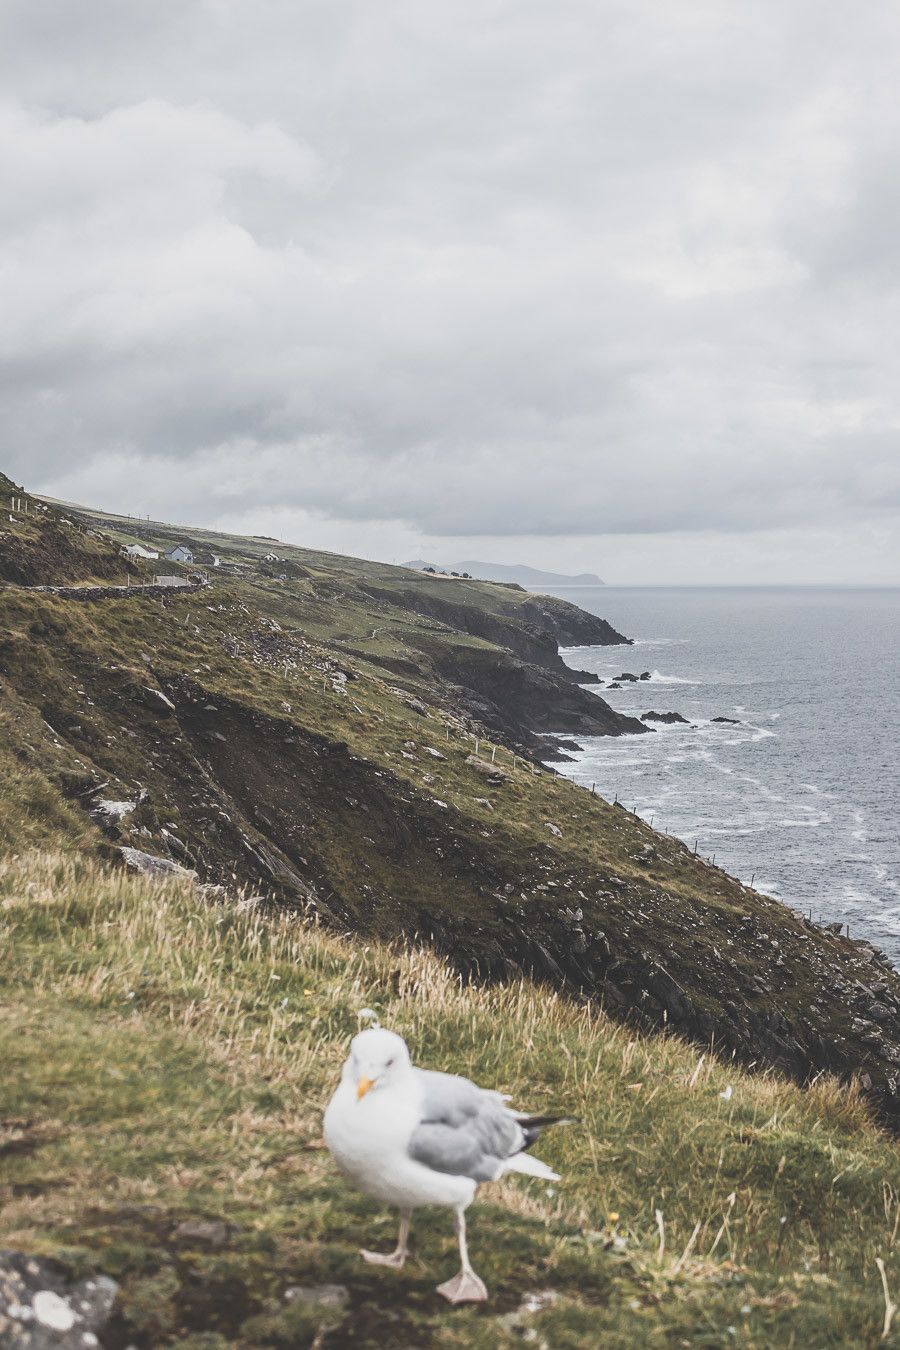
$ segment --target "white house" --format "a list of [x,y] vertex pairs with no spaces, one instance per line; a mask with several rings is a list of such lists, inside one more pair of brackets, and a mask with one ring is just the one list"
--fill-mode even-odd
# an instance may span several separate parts
[[123,547],[123,553],[130,558],[137,558],[151,560],[157,560],[160,552],[150,549],[138,544],[131,544]]
[[193,562],[193,554],[191,549],[184,545],[178,544],[164,554],[166,559],[182,563],[189,563]]

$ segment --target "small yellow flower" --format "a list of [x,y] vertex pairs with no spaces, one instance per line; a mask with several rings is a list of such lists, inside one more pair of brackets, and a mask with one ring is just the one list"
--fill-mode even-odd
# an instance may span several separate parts
[[618,1222],[620,1217],[619,1212],[615,1211],[612,1211],[607,1214],[607,1219],[609,1223],[614,1224]]

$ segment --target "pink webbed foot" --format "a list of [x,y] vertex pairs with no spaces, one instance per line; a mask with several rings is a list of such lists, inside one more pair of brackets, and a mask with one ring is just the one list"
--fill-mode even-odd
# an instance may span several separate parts
[[437,1291],[450,1302],[454,1304],[464,1302],[476,1302],[485,1301],[488,1296],[487,1290],[482,1280],[471,1270],[462,1269],[458,1275],[437,1287]]
[[360,1249],[360,1256],[369,1264],[383,1266],[398,1270],[403,1268],[407,1255],[407,1251],[396,1250],[392,1253],[386,1254]]

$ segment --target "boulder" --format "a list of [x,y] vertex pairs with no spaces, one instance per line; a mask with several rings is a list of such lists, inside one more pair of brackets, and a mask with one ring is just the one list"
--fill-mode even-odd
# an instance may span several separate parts
[[713,723],[720,723],[736,725],[740,725],[740,720],[724,716],[718,716],[711,719]]
[[99,1275],[76,1281],[70,1279],[62,1265],[47,1259],[13,1251],[0,1251],[0,1345],[25,1350],[79,1350],[100,1345],[99,1336],[110,1321],[118,1287],[113,1279]]
[[688,720],[680,714],[673,711],[661,712],[650,710],[641,715],[641,721],[653,721],[662,723],[673,724],[677,723],[688,724]]
[[162,690],[148,686],[142,686],[142,698],[145,705],[153,711],[163,716],[171,716],[176,710],[175,705],[172,701]]
[[508,781],[508,776],[494,764],[480,759],[473,754],[466,757],[466,764],[485,777],[488,782],[496,786],[500,786]]
[[109,831],[114,831],[118,822],[137,808],[139,802],[125,800],[119,801],[108,799],[97,799],[90,808],[90,813],[102,828]]

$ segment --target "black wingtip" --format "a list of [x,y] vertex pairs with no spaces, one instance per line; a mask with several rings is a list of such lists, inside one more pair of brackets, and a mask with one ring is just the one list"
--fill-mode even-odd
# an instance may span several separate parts
[[579,1124],[579,1118],[566,1116],[547,1115],[545,1116],[536,1116],[520,1117],[518,1122],[522,1129],[525,1137],[524,1149],[527,1150],[540,1136],[545,1129],[554,1125]]

